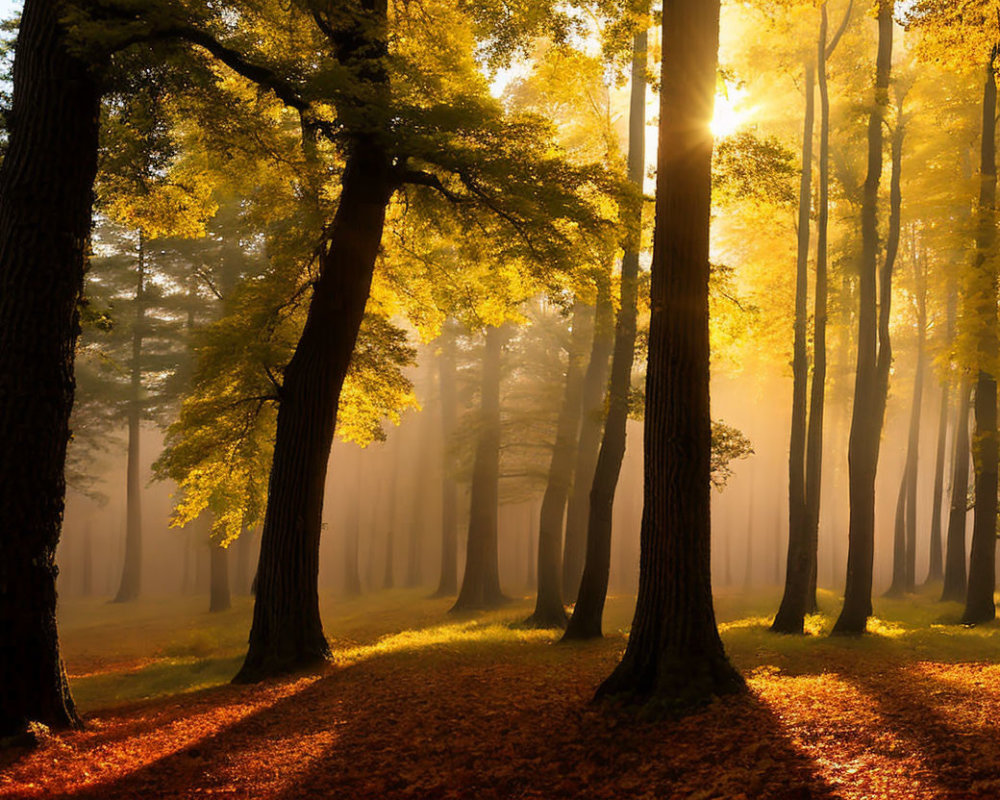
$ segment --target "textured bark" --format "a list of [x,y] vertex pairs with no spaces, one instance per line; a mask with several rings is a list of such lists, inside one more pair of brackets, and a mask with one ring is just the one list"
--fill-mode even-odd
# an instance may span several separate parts
[[604,404],[608,378],[609,362],[614,341],[614,313],[611,295],[610,274],[601,274],[597,280],[597,295],[592,347],[583,385],[582,412],[575,463],[573,469],[573,481],[567,508],[562,570],[562,585],[572,593],[578,588],[584,565],[589,511],[589,498],[603,431]]
[[229,610],[231,606],[231,599],[229,575],[229,551],[227,547],[223,547],[213,541],[209,544],[211,549],[210,564],[210,612],[219,612]]
[[793,327],[793,386],[788,475],[789,533],[784,593],[778,610],[770,629],[777,633],[802,634],[812,567],[809,533],[806,522],[805,463],[807,409],[808,360],[807,343],[808,261],[810,242],[810,224],[812,204],[812,163],[814,118],[815,66],[809,62],[805,68],[805,83],[806,101],[802,145],[802,163],[799,200],[795,303]]
[[55,619],[57,566],[54,559],[64,512],[65,486],[64,467],[74,389],[73,369],[80,297],[90,231],[92,187],[96,171],[100,91],[93,70],[70,53],[58,19],[63,5],[52,0],[25,0],[18,34],[13,79],[13,105],[7,120],[9,141],[0,172],[0,737],[17,734],[32,720],[60,728],[78,723],[62,665]]
[[577,447],[577,433],[580,427],[584,372],[583,365],[587,344],[591,340],[594,326],[593,310],[577,297],[573,307],[571,341],[569,345],[562,406],[558,420],[556,436],[545,490],[540,511],[537,556],[537,583],[536,606],[525,624],[540,627],[565,627],[567,618],[563,602],[561,575],[562,533]]
[[441,339],[441,350],[439,360],[439,383],[442,419],[442,545],[439,584],[434,596],[440,597],[457,595],[458,587],[457,547],[458,543],[458,488],[451,474],[452,462],[450,448],[457,412],[457,401],[454,332],[446,323]]
[[997,90],[994,70],[997,58],[997,48],[993,49],[987,69],[983,97],[979,213],[974,272],[977,292],[973,302],[977,322],[981,326],[977,354],[980,365],[975,392],[976,446],[972,449],[975,472],[975,505],[966,602],[962,618],[963,624],[976,624],[995,619],[995,557],[997,533],[998,483],[997,378],[989,371],[997,361],[999,350],[997,276],[993,262],[996,234],[996,130]]
[[954,455],[951,486],[952,486],[947,534],[942,601],[964,601],[967,587],[966,558],[966,538],[970,460],[969,418],[972,393],[972,381],[965,378],[957,399]]
[[[871,609],[874,545],[875,480],[884,414],[886,383],[891,356],[888,327],[891,292],[891,272],[895,257],[891,229],[881,276],[878,275],[878,191],[882,173],[883,127],[888,100],[893,36],[893,3],[889,0],[878,0],[878,45],[875,79],[875,95],[868,126],[868,164],[862,202],[862,255],[859,280],[858,347],[853,410],[849,443],[849,491],[850,507],[847,573],[843,608],[832,633],[856,635],[865,632]],[[893,203],[897,201],[898,172],[894,177]],[[898,246],[898,220],[896,216],[896,241]],[[878,277],[880,291],[875,291]]]
[[320,278],[316,281],[303,333],[284,374],[257,578],[256,600],[247,658],[235,681],[248,682],[314,665],[327,659],[329,651],[320,620],[317,589],[320,538],[325,479],[341,391],[365,309],[392,186],[389,158],[372,137],[356,139],[346,161],[339,204],[320,258]]
[[486,329],[482,371],[481,392],[480,425],[473,467],[466,563],[460,592],[452,611],[496,608],[507,601],[500,588],[498,560],[498,503],[500,439],[501,429],[500,406],[501,356],[505,334],[500,328],[490,327]]
[[645,418],[645,479],[639,586],[636,610],[624,658],[598,691],[599,696],[622,696],[645,703],[650,710],[679,713],[709,701],[712,697],[744,690],[744,681],[728,661],[716,627],[711,590],[710,549],[710,474],[711,430],[709,392],[708,299],[712,140],[709,126],[715,94],[719,27],[719,0],[666,0],[662,11],[663,52],[661,80],[656,225],[652,263],[651,308]]
[[[620,306],[616,324],[609,390],[608,411],[591,489],[585,565],[574,608],[564,640],[596,638],[602,636],[602,619],[610,572],[613,506],[626,446],[626,434],[635,346],[641,217],[641,205],[637,204],[630,220],[632,234],[622,258]],[[634,37],[631,83],[628,168],[630,181],[641,192],[645,166],[647,31],[642,31]]]
[[140,440],[143,399],[142,394],[142,352],[145,317],[145,249],[143,236],[140,231],[137,258],[137,277],[135,295],[136,316],[132,333],[132,342],[129,404],[127,414],[128,438],[127,442],[126,515],[126,530],[123,569],[118,591],[114,599],[115,603],[128,602],[138,599],[141,589],[142,565],[142,528],[140,466]]

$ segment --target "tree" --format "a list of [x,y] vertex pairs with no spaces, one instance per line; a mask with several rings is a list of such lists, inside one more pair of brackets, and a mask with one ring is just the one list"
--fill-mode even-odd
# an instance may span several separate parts
[[442,421],[442,540],[440,577],[435,596],[444,597],[457,594],[458,585],[457,547],[458,527],[458,498],[457,485],[451,472],[452,463],[450,446],[457,413],[454,337],[453,325],[446,324],[442,332],[438,362],[439,387]]
[[646,390],[645,439],[645,490],[642,528],[639,595],[627,649],[619,665],[598,691],[598,696],[626,696],[663,708],[681,710],[702,704],[712,697],[744,690],[743,680],[727,659],[716,626],[712,603],[710,565],[710,510],[711,428],[709,401],[708,301],[712,142],[709,126],[715,92],[719,27],[719,3],[713,0],[667,0],[662,11],[663,48],[656,218],[651,292],[652,308]]
[[870,614],[874,549],[875,480],[891,358],[889,323],[892,272],[898,242],[899,172],[893,174],[892,216],[884,263],[878,269],[878,192],[883,166],[883,126],[888,100],[893,38],[893,3],[889,0],[878,0],[878,45],[875,74],[875,96],[868,122],[868,169],[865,181],[862,211],[862,255],[859,285],[858,348],[853,411],[849,447],[849,480],[850,510],[848,562],[844,604],[832,633],[857,635],[865,632]]
[[[610,570],[613,503],[625,450],[637,326],[637,303],[642,213],[641,203],[637,201],[628,220],[629,234],[622,260],[620,305],[616,323],[607,415],[591,488],[586,543],[586,559],[573,613],[564,636],[565,640],[595,638],[601,636],[601,624]],[[636,31],[633,42],[629,118],[628,178],[641,193],[645,167],[647,30]]]
[[[74,386],[73,368],[83,277],[91,224],[91,194],[97,166],[101,65],[87,61],[71,43],[69,30],[59,21],[65,4],[43,0],[25,0],[13,69],[13,95],[6,152],[0,171],[0,531],[0,733],[0,738],[17,734],[34,721],[61,728],[79,723],[61,662],[55,616],[57,570],[54,558],[63,515],[65,488],[64,470]],[[32,453],[32,469],[24,469],[25,453]]]

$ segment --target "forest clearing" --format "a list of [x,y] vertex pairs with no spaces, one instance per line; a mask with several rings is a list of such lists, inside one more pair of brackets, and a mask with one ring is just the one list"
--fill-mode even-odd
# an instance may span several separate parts
[[1000,790],[1000,665],[1000,628],[959,628],[959,605],[940,606],[929,599],[879,602],[872,635],[862,640],[821,638],[834,622],[829,614],[810,617],[806,639],[767,633],[774,592],[718,597],[719,627],[731,659],[748,678],[749,696],[718,702],[680,721],[636,720],[632,714],[588,703],[595,687],[621,654],[631,603],[628,598],[610,597],[607,620],[611,635],[596,642],[559,645],[553,632],[517,626],[530,606],[525,598],[502,610],[469,619],[445,617],[446,602],[398,589],[368,600],[324,603],[334,652],[331,666],[318,675],[273,682],[254,688],[226,686],[243,649],[238,634],[250,614],[246,597],[222,618],[151,601],[134,607],[69,608],[64,625],[64,646],[70,682],[87,722],[85,731],[51,736],[32,754],[4,755],[0,796],[13,798],[350,797],[480,797],[831,798],[994,798]]

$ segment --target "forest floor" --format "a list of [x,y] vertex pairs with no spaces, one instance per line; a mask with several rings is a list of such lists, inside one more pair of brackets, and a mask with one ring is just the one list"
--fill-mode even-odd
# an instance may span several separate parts
[[[499,612],[469,617],[447,616],[448,602],[401,589],[359,600],[326,602],[324,617],[336,660],[324,673],[248,687],[225,684],[236,670],[249,622],[249,598],[224,615],[202,613],[202,599],[115,606],[97,601],[66,603],[60,623],[68,673],[87,729],[45,737],[37,750],[0,752],[0,798],[272,798],[504,798],[608,797],[773,799],[840,798],[999,798],[1000,783],[1000,626],[964,629],[953,624],[960,609],[921,597],[877,604],[872,635],[856,640],[824,637],[833,622],[828,614],[809,618],[810,637],[778,637],[765,631],[775,595],[719,595],[717,605],[724,641],[751,689],[744,697],[725,699],[682,721],[638,721],[621,709],[588,702],[623,650],[631,600],[611,599],[606,640],[557,646],[555,633],[512,626],[531,609],[522,599]],[[827,594],[823,609],[834,612],[838,602]]]

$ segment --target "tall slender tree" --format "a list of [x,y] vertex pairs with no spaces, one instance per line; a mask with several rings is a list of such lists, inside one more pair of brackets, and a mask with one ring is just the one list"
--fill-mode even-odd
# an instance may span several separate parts
[[[568,640],[594,638],[602,636],[601,625],[610,572],[613,505],[625,451],[631,377],[635,354],[639,260],[641,241],[642,208],[638,198],[629,222],[629,234],[622,260],[620,304],[616,324],[607,416],[591,489],[585,564],[574,608],[564,638]],[[634,35],[629,120],[628,178],[641,195],[645,167],[646,99],[646,83],[648,31],[643,28]]]
[[619,665],[599,689],[599,696],[625,695],[660,709],[683,710],[705,703],[713,696],[742,691],[745,683],[727,659],[716,625],[711,590],[710,547],[711,422],[710,418],[708,303],[712,141],[710,126],[717,78],[720,9],[718,0],[665,0],[662,17],[663,52],[660,101],[656,220],[652,266],[651,307],[645,417],[645,484],[638,601],[626,651]]
[[[875,73],[874,96],[868,123],[868,166],[863,192],[862,215],[862,253],[859,284],[858,341],[853,413],[849,443],[849,492],[850,506],[848,558],[844,605],[832,632],[836,634],[862,634],[866,629],[871,610],[874,546],[875,482],[891,352],[888,335],[892,268],[895,256],[891,232],[881,272],[878,268],[878,193],[883,167],[883,127],[889,102],[889,89],[893,40],[893,0],[878,0],[878,44]],[[897,198],[894,181],[893,202]]]

